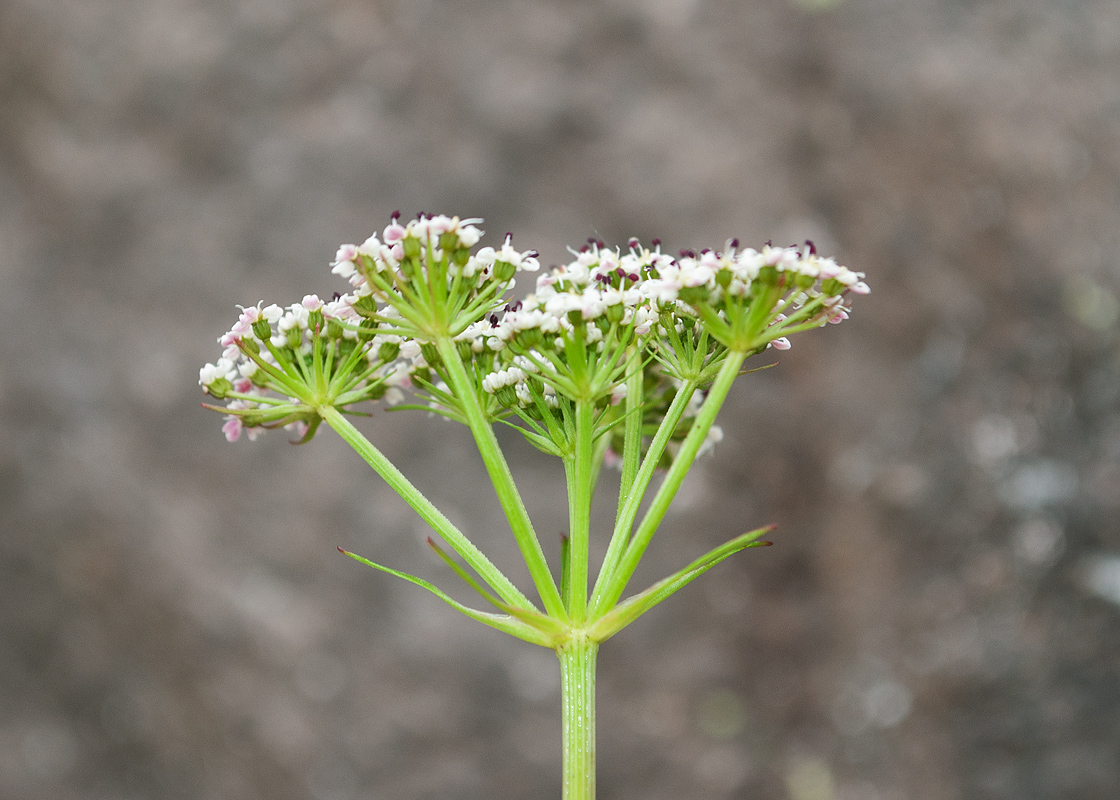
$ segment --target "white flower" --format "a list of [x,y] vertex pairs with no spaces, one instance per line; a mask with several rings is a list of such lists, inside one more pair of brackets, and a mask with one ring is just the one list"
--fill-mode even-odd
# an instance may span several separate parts
[[216,364],[209,363],[200,369],[199,374],[199,385],[204,386],[209,386],[221,379],[224,379],[232,382],[237,376],[233,361],[227,358],[220,358]]

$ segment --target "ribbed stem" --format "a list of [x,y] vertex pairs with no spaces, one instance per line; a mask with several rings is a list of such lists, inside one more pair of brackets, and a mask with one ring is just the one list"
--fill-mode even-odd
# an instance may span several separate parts
[[563,800],[595,800],[595,672],[598,643],[582,638],[573,638],[557,649],[561,670],[561,682],[563,725]]

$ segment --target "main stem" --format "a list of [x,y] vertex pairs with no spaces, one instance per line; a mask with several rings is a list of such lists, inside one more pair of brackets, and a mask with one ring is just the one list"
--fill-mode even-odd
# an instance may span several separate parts
[[595,672],[598,643],[577,635],[556,649],[561,668],[561,691],[563,722],[563,800],[595,800]]

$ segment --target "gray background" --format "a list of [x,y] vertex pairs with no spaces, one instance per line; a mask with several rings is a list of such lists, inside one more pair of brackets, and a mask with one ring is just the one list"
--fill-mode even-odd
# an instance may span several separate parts
[[[662,238],[670,248],[813,238],[873,284],[846,324],[798,336],[779,368],[741,380],[721,417],[727,439],[695,471],[642,567],[646,583],[738,532],[777,520],[776,547],[739,554],[607,644],[600,655],[600,796],[612,799],[858,800],[1112,799],[1120,795],[1120,396],[1116,254],[1120,239],[1120,5],[1110,0],[611,0],[596,2],[382,0],[8,0],[0,4],[0,752],[0,796],[6,800],[533,798],[559,794],[558,670],[552,655],[468,622],[423,593],[338,556],[336,545],[451,584],[423,544],[424,527],[330,431],[298,450],[281,435],[227,445],[195,382],[242,303],[284,302],[345,287],[327,268],[337,245],[381,229],[394,208],[485,217],[491,244],[507,230],[551,264],[588,236]],[[466,431],[420,415],[377,413],[362,424],[373,440],[525,586]],[[550,554],[564,525],[559,469],[503,433]]]

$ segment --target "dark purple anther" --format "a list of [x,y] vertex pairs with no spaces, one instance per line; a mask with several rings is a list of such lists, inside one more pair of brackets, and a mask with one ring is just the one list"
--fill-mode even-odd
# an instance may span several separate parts
[[810,239],[806,239],[805,244],[808,250],[809,255],[816,255],[817,251],[815,244]]

